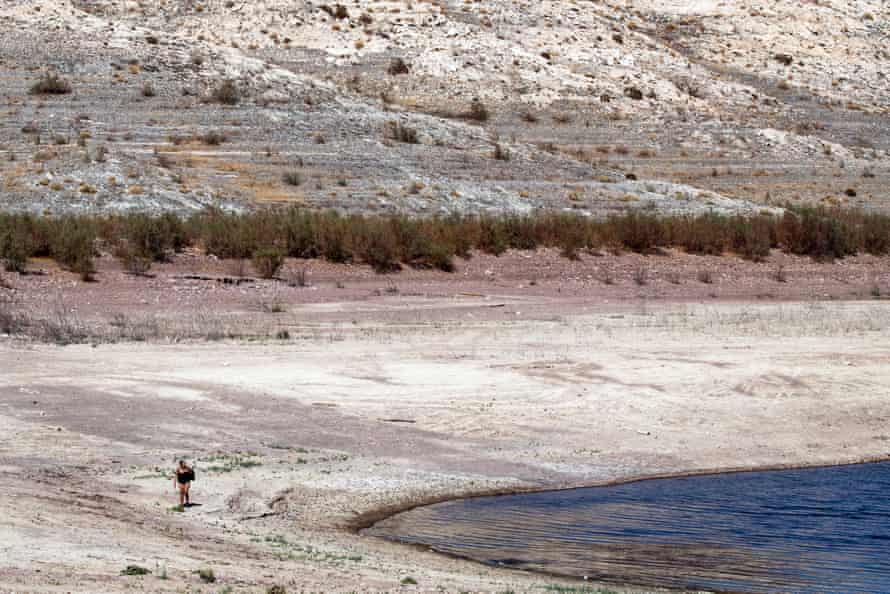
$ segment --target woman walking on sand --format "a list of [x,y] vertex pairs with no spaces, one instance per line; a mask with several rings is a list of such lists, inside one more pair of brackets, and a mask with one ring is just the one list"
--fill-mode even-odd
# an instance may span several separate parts
[[179,505],[184,507],[190,505],[189,495],[190,483],[194,480],[195,476],[193,468],[187,465],[184,460],[180,460],[175,470],[174,483],[174,488],[178,488],[179,492]]

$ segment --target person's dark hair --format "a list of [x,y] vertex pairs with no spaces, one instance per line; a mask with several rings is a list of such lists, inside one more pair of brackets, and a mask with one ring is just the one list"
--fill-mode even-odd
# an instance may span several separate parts
[[185,461],[183,460],[179,460],[179,465],[181,466],[185,466]]

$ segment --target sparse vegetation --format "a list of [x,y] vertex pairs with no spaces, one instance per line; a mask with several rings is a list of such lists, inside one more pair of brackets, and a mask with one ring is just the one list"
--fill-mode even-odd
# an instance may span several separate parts
[[391,61],[387,70],[388,74],[395,76],[400,75],[405,75],[410,73],[410,68],[403,58],[397,57]]
[[173,215],[153,216],[142,214],[99,217],[39,217],[21,214],[0,214],[0,257],[10,270],[21,270],[28,258],[47,256],[89,280],[94,272],[93,259],[97,246],[117,246],[126,266],[130,253],[147,262],[163,261],[189,245],[198,245],[208,253],[223,259],[253,259],[262,275],[275,276],[284,258],[323,258],[333,262],[366,262],[380,272],[393,272],[402,264],[452,271],[454,257],[469,257],[473,249],[496,255],[508,249],[531,250],[541,247],[557,247],[566,258],[579,258],[586,252],[601,250],[647,253],[672,246],[690,253],[710,255],[733,254],[755,261],[762,260],[774,249],[827,261],[859,253],[890,254],[890,215],[834,208],[790,208],[781,216],[767,214],[678,216],[662,217],[650,213],[632,212],[603,219],[560,213],[524,215],[430,217],[341,215],[333,212],[312,212],[295,207],[281,210],[265,210],[238,215],[210,209],[183,220]]
[[121,575],[130,576],[137,576],[146,575],[152,572],[146,568],[136,565],[128,565],[125,569],[121,570]]
[[200,568],[197,572],[202,582],[207,583],[212,583],[216,582],[216,577],[214,572],[212,568]]
[[225,80],[212,90],[210,97],[211,101],[225,105],[229,105],[233,106],[238,104],[241,98],[241,94],[235,82],[231,80]]
[[152,262],[151,258],[140,252],[132,246],[126,243],[121,243],[115,252],[115,256],[120,260],[125,270],[131,274],[138,276],[145,276],[151,268]]
[[484,122],[488,121],[490,117],[490,113],[486,105],[479,98],[475,98],[471,103],[470,107],[465,117],[468,119],[480,122]]
[[302,185],[303,181],[302,175],[297,171],[287,171],[282,176],[282,180],[286,185],[296,187]]
[[417,131],[413,128],[403,125],[400,121],[393,120],[387,123],[385,131],[385,137],[391,140],[411,144],[418,144],[419,141]]
[[560,594],[619,594],[617,591],[608,589],[597,588],[586,586],[565,586],[557,584],[551,584],[544,587],[544,591]]
[[11,272],[24,273],[26,268],[28,259],[32,251],[31,243],[31,239],[24,225],[18,224],[0,232],[0,260],[2,260],[6,271]]
[[284,254],[280,250],[273,248],[264,248],[256,251],[253,255],[253,264],[259,276],[265,279],[269,279],[274,278],[280,269],[284,262]]
[[226,142],[227,138],[226,134],[220,131],[209,131],[200,136],[200,140],[205,144],[212,146],[217,146],[222,144]]
[[493,151],[492,155],[495,160],[504,161],[506,162],[511,160],[511,154],[509,150],[500,143],[496,141]]
[[48,72],[39,80],[32,85],[29,90],[30,94],[35,95],[57,95],[70,94],[72,91],[72,86],[67,80],[63,79],[56,73],[52,72]]

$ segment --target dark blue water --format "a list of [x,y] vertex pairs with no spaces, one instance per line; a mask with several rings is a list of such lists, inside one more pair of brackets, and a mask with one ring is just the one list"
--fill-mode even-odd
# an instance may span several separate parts
[[890,593],[890,462],[825,468],[743,473],[653,480],[606,487],[460,500],[421,508],[389,518],[369,529],[367,533],[401,541],[429,545],[432,549],[489,563],[607,582],[694,589],[710,589],[746,592],[833,593]]

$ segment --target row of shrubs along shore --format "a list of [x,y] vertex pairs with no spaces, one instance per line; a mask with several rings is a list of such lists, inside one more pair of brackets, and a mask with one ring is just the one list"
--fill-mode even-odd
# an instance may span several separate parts
[[647,253],[671,246],[695,254],[732,254],[752,260],[763,260],[773,248],[826,261],[859,253],[882,255],[890,252],[890,216],[856,210],[788,207],[782,215],[764,213],[735,215],[659,216],[647,213],[628,213],[600,219],[571,214],[544,212],[527,215],[460,216],[421,218],[402,216],[349,215],[292,208],[234,214],[212,209],[190,216],[134,214],[99,216],[38,216],[23,214],[0,214],[0,256],[7,271],[25,271],[29,257],[52,257],[62,266],[90,280],[94,272],[94,259],[101,249],[113,253],[134,273],[146,272],[152,263],[167,260],[190,245],[223,259],[252,259],[263,276],[274,277],[284,258],[322,258],[334,262],[366,263],[380,273],[395,272],[404,265],[453,271],[455,258],[468,258],[474,250],[497,255],[509,249],[533,250],[539,247],[557,247],[566,258],[577,258],[587,251],[600,250]]

